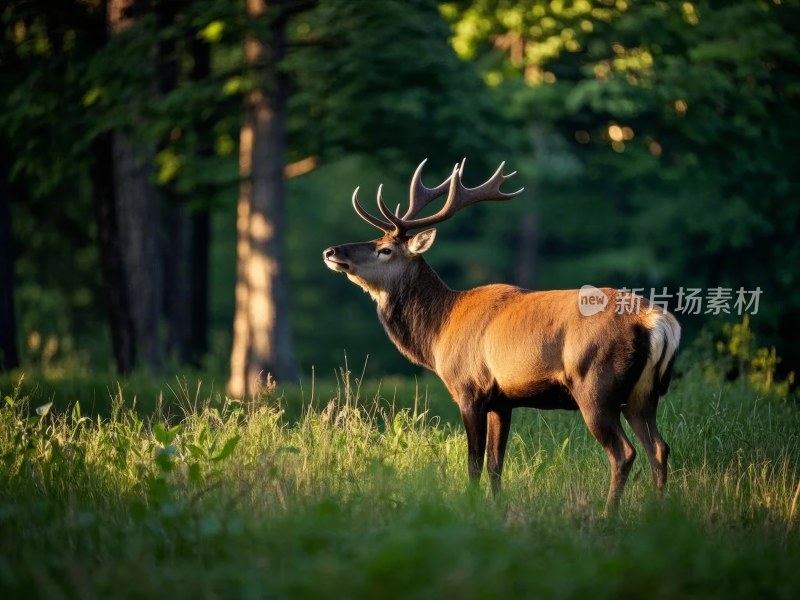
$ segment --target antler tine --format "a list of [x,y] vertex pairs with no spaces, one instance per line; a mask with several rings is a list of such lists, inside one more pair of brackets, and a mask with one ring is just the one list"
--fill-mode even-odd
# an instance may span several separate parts
[[[521,193],[525,188],[510,193],[500,192],[500,186],[515,174],[503,175],[504,161],[488,181],[474,188],[468,188],[464,186],[461,179],[465,163],[465,158],[460,164],[456,164],[452,174],[448,180],[436,188],[437,192],[446,182],[449,186],[448,196],[443,207],[436,214],[426,217],[415,219],[405,216],[401,219],[390,219],[402,234],[409,230],[428,226],[444,221],[466,206],[483,201],[502,201],[510,199]],[[419,189],[420,185],[418,175],[421,165],[412,183],[412,190]],[[412,205],[416,210],[416,205],[421,205],[419,211],[436,196],[432,196],[424,203],[416,203]],[[412,213],[410,208],[406,215],[417,214],[418,210]],[[422,189],[431,192],[435,191],[422,186]],[[384,216],[389,217],[384,211]]]
[[360,186],[354,190],[352,198],[352,204],[357,214],[364,220],[370,224],[386,233],[394,231],[396,227],[389,223],[383,221],[369,214],[360,204],[357,198],[357,194],[360,188]]
[[[421,182],[421,173],[427,158],[417,168],[412,178],[410,190],[410,206],[403,217],[399,217],[399,209],[394,213],[387,207],[382,198],[382,184],[378,186],[377,199],[378,208],[387,221],[372,216],[363,209],[357,199],[358,188],[354,191],[352,199],[354,209],[361,218],[385,233],[395,236],[402,236],[409,230],[428,226],[444,221],[466,206],[483,201],[502,201],[510,199],[521,193],[525,188],[509,193],[500,191],[501,185],[516,174],[516,170],[508,175],[503,175],[504,161],[488,180],[476,188],[468,188],[463,185],[462,176],[466,159],[456,164],[450,176],[436,188],[427,188]],[[418,219],[413,218],[433,200],[443,195],[447,190],[447,198],[443,206],[436,214]]]
[[378,188],[377,197],[377,203],[380,211],[392,224],[389,229],[397,235],[399,235],[405,232],[402,219],[398,216],[392,213],[390,209],[387,207],[382,198],[382,184],[380,184]]
[[459,197],[463,199],[459,203],[459,208],[481,201],[499,201],[511,199],[524,191],[524,187],[514,192],[508,193],[500,191],[500,186],[517,173],[515,171],[506,176],[502,172],[506,162],[503,160],[491,178],[481,185],[474,188],[466,188],[461,182],[459,173]]
[[412,219],[422,211],[430,202],[443,195],[449,188],[455,173],[458,168],[458,163],[450,176],[437,186],[433,188],[426,187],[421,181],[421,176],[423,168],[428,159],[426,157],[417,168],[412,178],[409,194],[409,208],[403,216],[402,220]]

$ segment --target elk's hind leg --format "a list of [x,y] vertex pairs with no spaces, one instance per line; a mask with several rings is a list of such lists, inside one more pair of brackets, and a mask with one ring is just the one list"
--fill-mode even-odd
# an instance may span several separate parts
[[654,393],[640,405],[629,405],[624,408],[624,414],[635,434],[642,444],[651,467],[656,494],[661,497],[666,485],[668,469],[669,446],[661,436],[656,423],[658,396]]
[[636,452],[621,426],[619,410],[608,406],[602,407],[595,403],[579,402],[580,409],[587,426],[592,434],[602,446],[608,457],[611,473],[609,489],[605,507],[605,514],[611,514],[617,509],[625,483],[636,456]]

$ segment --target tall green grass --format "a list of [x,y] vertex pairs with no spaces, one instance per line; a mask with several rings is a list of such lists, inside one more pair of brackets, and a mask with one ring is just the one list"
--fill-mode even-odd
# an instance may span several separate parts
[[336,379],[294,389],[269,389],[248,406],[229,400],[206,384],[187,379],[147,385],[105,383],[105,402],[79,396],[93,384],[0,383],[0,593],[5,597],[98,598],[159,597],[488,597],[516,596],[573,597],[796,597],[800,591],[800,508],[800,408],[794,400],[761,397],[739,383],[713,384],[691,373],[677,382],[660,407],[660,426],[672,449],[669,491],[663,502],[656,502],[643,452],[632,471],[618,517],[601,518],[608,476],[604,455],[576,413],[515,410],[501,499],[466,484],[466,441],[455,410],[440,387],[425,380],[362,382],[344,369]]

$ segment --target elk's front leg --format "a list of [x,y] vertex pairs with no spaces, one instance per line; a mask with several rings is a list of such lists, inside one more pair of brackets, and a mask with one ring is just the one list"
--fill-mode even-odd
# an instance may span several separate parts
[[500,406],[488,411],[487,416],[488,429],[487,434],[487,468],[493,496],[497,496],[500,491],[505,452],[510,429],[512,409],[508,406]]
[[484,462],[484,456],[486,451],[487,429],[487,413],[484,401],[472,399],[470,400],[460,400],[458,404],[466,431],[468,444],[468,467],[470,480],[474,485],[479,482]]

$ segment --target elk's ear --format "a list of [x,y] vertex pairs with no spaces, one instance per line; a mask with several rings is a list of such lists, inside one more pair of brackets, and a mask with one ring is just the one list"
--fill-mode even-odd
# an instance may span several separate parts
[[432,228],[420,232],[414,235],[408,242],[408,249],[413,254],[421,254],[428,250],[432,246],[436,236],[436,229]]

